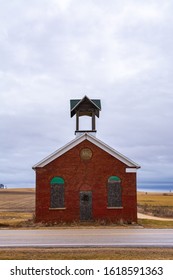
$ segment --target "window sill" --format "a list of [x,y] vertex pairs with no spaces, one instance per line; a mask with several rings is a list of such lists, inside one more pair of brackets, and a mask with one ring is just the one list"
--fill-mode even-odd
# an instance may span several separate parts
[[66,208],[49,208],[49,210],[66,210]]
[[123,209],[123,207],[107,207],[107,209]]

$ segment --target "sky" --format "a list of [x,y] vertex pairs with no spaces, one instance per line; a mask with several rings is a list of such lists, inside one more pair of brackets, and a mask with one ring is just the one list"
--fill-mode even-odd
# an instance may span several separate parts
[[[74,139],[75,123],[75,117],[70,118],[70,99],[82,99],[86,94],[90,99],[101,99],[102,110],[96,125],[98,138],[116,150],[140,165],[138,172],[138,185],[164,184],[169,189],[173,188],[173,131],[172,127],[173,109],[173,20],[172,14],[173,8],[172,0],[77,0],[0,0],[0,182],[9,187],[35,187],[35,173],[32,166],[70,141]],[[85,117],[81,123],[83,129],[89,124]]]

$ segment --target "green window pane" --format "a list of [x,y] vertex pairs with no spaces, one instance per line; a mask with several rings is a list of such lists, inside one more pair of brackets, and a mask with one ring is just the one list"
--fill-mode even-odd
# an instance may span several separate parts
[[109,176],[108,182],[120,182],[121,181],[119,177],[115,176],[111,176],[110,178]]
[[60,177],[54,177],[51,181],[51,185],[58,184],[64,184],[64,179]]

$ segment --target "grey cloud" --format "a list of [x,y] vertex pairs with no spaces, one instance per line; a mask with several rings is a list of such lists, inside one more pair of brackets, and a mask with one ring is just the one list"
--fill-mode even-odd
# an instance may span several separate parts
[[1,3],[0,44],[0,136],[1,153],[0,158],[0,169],[1,179],[8,185],[13,186],[34,185],[34,174],[31,168],[33,164],[74,138],[75,119],[70,119],[69,100],[75,98],[82,98],[85,94],[92,98],[100,98],[102,103],[101,117],[97,121],[98,137],[114,148],[131,158],[143,167],[139,172],[139,182],[155,181],[156,177],[163,181],[173,181],[172,170],[172,142],[173,134],[171,130],[173,114],[172,109],[173,102],[172,91],[172,30],[173,26],[172,13],[172,1],[144,1],[137,4],[135,0],[113,1],[81,1],[77,0],[71,1],[46,0],[42,1],[7,1]]

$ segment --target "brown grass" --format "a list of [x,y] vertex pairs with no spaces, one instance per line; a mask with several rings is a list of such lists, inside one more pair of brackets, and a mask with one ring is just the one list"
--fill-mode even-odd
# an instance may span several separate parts
[[32,221],[33,217],[33,213],[29,212],[15,212],[9,211],[11,212],[6,211],[2,211],[1,213],[0,211],[0,227],[19,227],[21,225],[27,223],[25,222],[29,223],[29,221]]
[[0,227],[9,227],[7,226],[14,227],[19,226],[20,224],[32,219],[34,214],[35,204],[35,189],[29,188],[17,188],[15,189],[0,189]]
[[166,229],[170,228],[171,230],[173,227],[173,221],[168,221],[158,220],[154,220],[154,217],[153,220],[149,219],[138,219],[138,224],[144,227],[145,228],[157,228],[157,229],[159,228]]
[[138,192],[137,195],[137,200],[140,205],[144,205],[146,204],[152,206],[162,206],[166,207],[168,206],[173,207],[173,193],[152,193]]
[[114,248],[67,248],[63,249],[55,248],[19,248],[15,249],[11,248],[9,249],[0,249],[0,259],[7,260],[137,260],[173,260],[173,248]]

